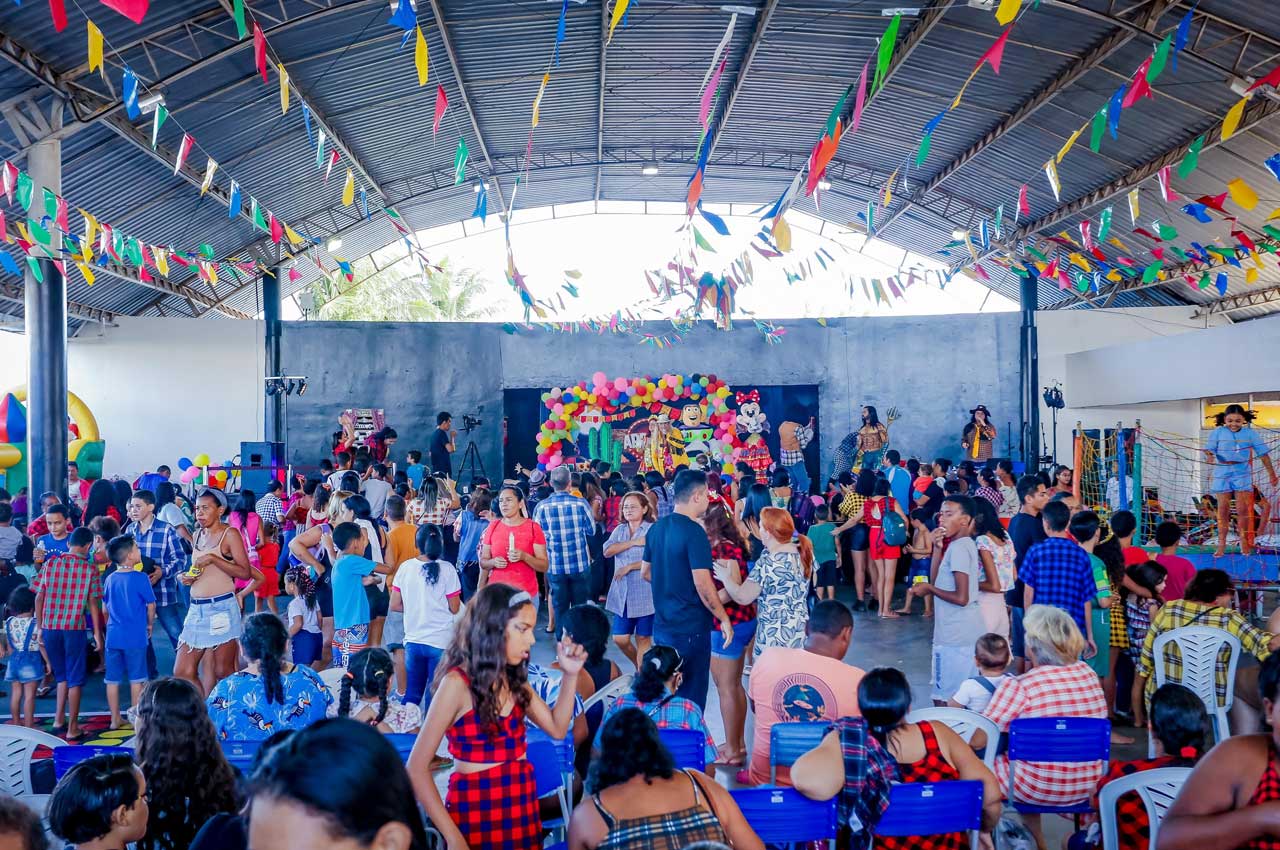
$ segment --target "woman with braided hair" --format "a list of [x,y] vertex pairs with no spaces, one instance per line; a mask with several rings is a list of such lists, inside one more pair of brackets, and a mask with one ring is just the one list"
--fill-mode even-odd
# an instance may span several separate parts
[[288,643],[288,631],[278,616],[268,612],[258,612],[245,620],[243,633],[239,641],[241,652],[248,661],[246,668],[217,683],[206,701],[210,717],[221,740],[261,741],[284,728],[301,729],[324,717],[333,698],[317,673],[311,669],[285,660]]
[[394,668],[390,653],[383,648],[370,647],[354,654],[341,681],[338,704],[329,708],[329,716],[346,717],[373,726],[385,733],[416,733],[421,726],[422,714],[419,705],[403,703],[390,689]]

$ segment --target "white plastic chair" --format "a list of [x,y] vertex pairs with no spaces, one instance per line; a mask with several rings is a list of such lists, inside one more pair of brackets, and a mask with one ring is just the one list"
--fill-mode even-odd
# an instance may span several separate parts
[[619,697],[629,691],[634,677],[632,673],[620,676],[602,688],[596,691],[593,695],[583,702],[583,709],[584,713],[591,708],[600,703],[606,703],[606,707]]
[[986,734],[987,744],[984,751],[984,763],[994,772],[1000,733],[998,725],[985,716],[966,709],[950,707],[932,707],[919,709],[908,714],[904,720],[914,723],[924,720],[940,722],[948,727],[967,743],[971,743],[975,733],[980,729]]
[[0,791],[15,797],[24,798],[36,797],[31,782],[31,767],[35,750],[42,746],[54,749],[67,745],[65,741],[43,732],[25,727],[0,725]]
[[[1237,665],[1242,651],[1240,641],[1226,630],[1203,626],[1188,626],[1171,630],[1156,637],[1153,648],[1153,661],[1156,688],[1168,682],[1164,648],[1171,643],[1175,645],[1181,657],[1183,671],[1180,683],[1200,697],[1214,723],[1216,740],[1221,741],[1230,736],[1228,725],[1228,713],[1234,701],[1234,681]],[[1224,702],[1219,706],[1216,685],[1217,659],[1225,643],[1229,652],[1226,674]]]
[[1099,791],[1099,812],[1101,824],[1103,850],[1120,850],[1118,831],[1116,805],[1118,798],[1126,792],[1137,792],[1145,805],[1150,825],[1150,850],[1155,850],[1160,824],[1192,770],[1187,767],[1168,767],[1139,772],[1110,781]]

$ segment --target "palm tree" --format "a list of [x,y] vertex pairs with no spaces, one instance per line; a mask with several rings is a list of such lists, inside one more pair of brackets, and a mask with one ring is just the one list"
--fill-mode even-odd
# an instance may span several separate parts
[[481,304],[487,284],[476,271],[469,269],[454,270],[446,259],[437,268],[428,268],[425,277],[411,262],[401,261],[378,270],[368,258],[352,262],[353,282],[349,282],[340,274],[325,276],[311,285],[319,305],[317,317],[324,320],[341,321],[448,321],[452,322],[479,321],[491,314],[493,307]]

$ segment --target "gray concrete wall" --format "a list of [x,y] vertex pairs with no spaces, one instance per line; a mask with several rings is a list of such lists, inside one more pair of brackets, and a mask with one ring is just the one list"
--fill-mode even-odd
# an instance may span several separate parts
[[856,421],[861,404],[877,405],[882,417],[895,405],[903,416],[892,428],[892,443],[906,453],[923,457],[960,456],[959,434],[974,403],[986,403],[1001,433],[998,449],[1004,453],[1006,422],[1018,429],[1018,314],[832,319],[825,328],[810,319],[782,323],[788,330],[781,345],[769,345],[749,321],[723,333],[703,322],[674,347],[660,350],[640,343],[632,336],[551,333],[524,330],[509,336],[496,324],[442,324],[293,322],[283,325],[283,364],[286,374],[309,376],[308,394],[289,399],[290,459],[312,464],[326,452],[338,411],[346,407],[382,407],[401,438],[399,448],[426,447],[436,411],[479,412],[485,423],[474,435],[491,476],[500,468],[503,389],[563,386],[603,371],[611,377],[671,372],[717,374],[739,390],[756,385],[819,384],[824,473],[834,448]]

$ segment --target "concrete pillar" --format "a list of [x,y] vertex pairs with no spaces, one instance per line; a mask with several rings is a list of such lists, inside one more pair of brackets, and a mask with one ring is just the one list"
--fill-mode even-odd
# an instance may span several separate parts
[[1028,264],[1026,277],[1021,277],[1020,296],[1021,318],[1020,353],[1022,428],[1021,453],[1029,471],[1037,468],[1040,451],[1040,404],[1036,315],[1038,307],[1038,273]]
[[[65,278],[51,259],[39,261],[43,281],[39,282],[29,266],[25,271],[25,322],[29,348],[27,415],[30,491],[33,518],[39,511],[39,494],[45,491],[58,492],[63,502],[67,500],[66,470],[68,445],[67,315]],[[34,208],[44,209],[43,191],[46,187],[60,195],[61,146],[59,141],[45,141],[33,147],[28,154],[28,173],[33,182]]]
[[[282,375],[282,363],[280,343],[281,308],[281,283],[287,273],[283,266],[278,266],[274,269],[264,271],[261,278],[265,345],[265,377]],[[265,404],[265,436],[268,441],[279,442],[284,441],[284,396],[280,394],[268,395],[264,394]]]

